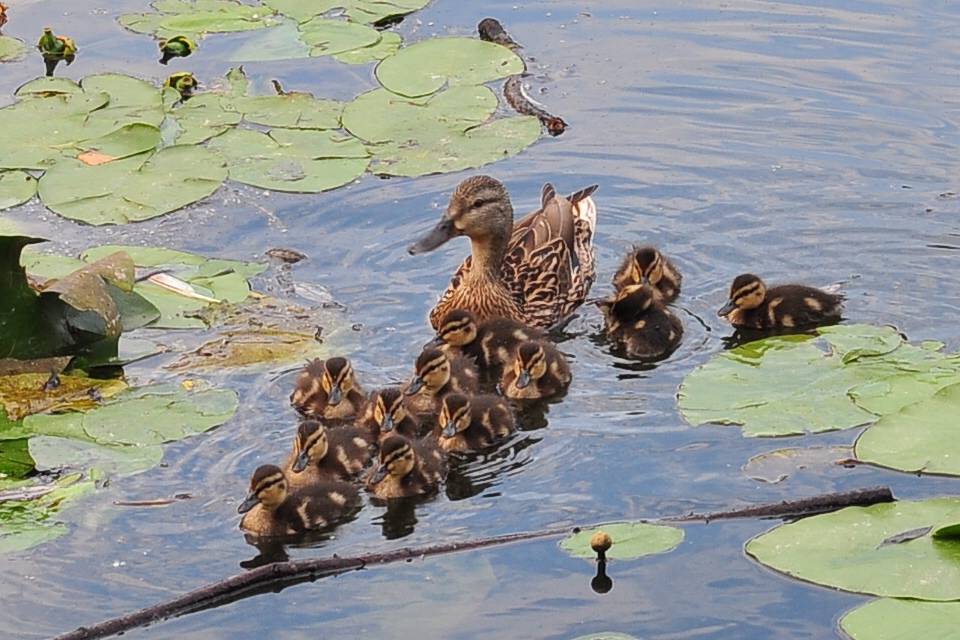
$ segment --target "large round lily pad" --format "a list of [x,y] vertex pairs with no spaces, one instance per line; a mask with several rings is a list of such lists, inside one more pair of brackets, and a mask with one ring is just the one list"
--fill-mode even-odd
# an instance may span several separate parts
[[643,523],[613,523],[595,528],[580,531],[563,540],[560,545],[570,555],[581,558],[597,558],[597,553],[590,547],[590,540],[597,531],[604,531],[611,537],[613,544],[606,554],[608,559],[633,559],[669,551],[678,546],[684,537],[684,531],[676,527]]
[[840,628],[854,640],[911,640],[917,638],[923,638],[927,640],[947,640],[960,637],[960,602],[934,602],[889,598],[881,598],[868,603],[846,614],[840,621]]
[[0,62],[8,62],[15,61],[25,56],[29,49],[23,41],[13,37],[0,35]]
[[380,41],[375,44],[365,47],[334,54],[334,58],[342,62],[358,65],[381,60],[397,52],[402,42],[402,38],[399,34],[392,32],[382,32]]
[[298,93],[290,93],[285,95],[263,96],[248,96],[232,99],[231,108],[242,113],[245,120],[252,123],[273,127],[304,129],[337,129],[340,125],[340,118],[344,107],[343,103],[333,100],[317,99],[308,94]]
[[370,24],[391,17],[403,16],[423,7],[428,4],[429,0],[314,0],[308,3],[301,0],[267,0],[263,3],[269,7],[301,22],[306,21],[316,16],[324,15],[335,9],[342,9],[343,13],[353,22],[363,24]]
[[178,145],[195,145],[218,135],[239,124],[242,118],[241,114],[225,106],[226,99],[210,93],[195,96],[189,100],[170,108],[162,130],[164,139]]
[[750,541],[746,547],[747,553],[771,568],[797,578],[838,589],[883,596],[940,600],[960,600],[960,540],[935,538],[931,533],[942,527],[960,522],[960,498],[940,498],[919,502],[900,501],[865,507],[851,507],[835,512],[811,517],[776,528]]
[[96,225],[119,224],[145,220],[165,214],[197,201],[213,193],[227,177],[227,171],[223,161],[215,154],[205,148],[192,146],[176,146],[163,149],[154,154],[133,157],[96,166],[88,166],[77,160],[63,160],[50,169],[40,181],[39,194],[44,204],[52,210],[65,217]]
[[368,152],[359,140],[330,131],[274,129],[268,134],[250,130],[236,129],[215,138],[210,145],[211,149],[221,154],[229,166],[231,178],[240,182],[264,188],[290,192],[315,193],[336,188],[352,181],[364,173],[369,163]]
[[21,204],[31,199],[37,193],[37,180],[31,175],[23,171],[0,171],[0,210],[10,208]]
[[384,59],[377,67],[375,73],[382,86],[395,93],[413,97],[431,95],[445,85],[481,84],[523,72],[525,67],[523,61],[506,47],[472,38],[452,37],[427,40],[399,50],[396,54]]
[[327,55],[332,55],[377,44],[381,38],[379,32],[372,28],[361,24],[350,22],[317,17],[299,25],[300,37],[303,42],[310,47],[310,56],[315,57]]
[[186,35],[198,39],[207,33],[218,33],[246,31],[264,28],[278,23],[279,19],[271,8],[260,6],[253,6],[227,0],[197,0],[193,3],[182,0],[159,0],[151,4],[160,13],[123,14],[118,20],[126,28],[139,33],[151,34],[161,38],[169,38],[176,35]]

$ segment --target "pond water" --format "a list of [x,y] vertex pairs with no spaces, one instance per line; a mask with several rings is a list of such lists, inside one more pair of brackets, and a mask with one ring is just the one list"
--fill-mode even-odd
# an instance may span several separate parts
[[[677,411],[676,388],[687,374],[722,349],[731,329],[716,315],[734,275],[750,270],[772,281],[840,282],[847,296],[845,321],[894,325],[912,340],[933,339],[959,349],[957,265],[960,90],[956,60],[960,4],[909,1],[839,2],[523,2],[438,0],[397,27],[407,42],[439,35],[472,33],[479,19],[496,15],[532,58],[531,91],[573,125],[565,134],[482,170],[506,181],[518,213],[535,209],[543,181],[550,180],[564,193],[598,182],[597,295],[601,295],[629,244],[653,243],[670,256],[685,274],[679,308],[688,332],[679,351],[657,366],[640,366],[610,354],[598,310],[588,307],[566,328],[561,347],[571,360],[575,379],[567,398],[524,417],[525,431],[498,455],[463,468],[455,490],[403,514],[368,505],[329,541],[285,550],[290,558],[347,556],[542,529],[724,509],[886,483],[903,499],[956,493],[956,481],[872,469],[833,467],[796,472],[779,484],[757,482],[740,470],[751,457],[783,447],[853,443],[856,431],[781,440],[743,439],[736,427],[688,426]],[[645,638],[839,638],[836,621],[866,599],[784,579],[744,556],[744,542],[774,525],[760,520],[689,526],[678,550],[644,560],[612,562],[613,591],[601,596],[589,589],[594,565],[570,558],[551,539],[374,568],[285,589],[129,633],[128,637],[231,638],[568,638],[605,629]],[[290,369],[261,375],[214,377],[241,394],[241,409],[229,423],[207,434],[167,447],[162,468],[115,482],[64,516],[73,533],[29,551],[0,557],[4,571],[2,629],[23,638],[51,636],[151,605],[242,571],[259,555],[238,530],[236,509],[256,465],[285,459],[296,420],[287,402],[297,371]],[[232,184],[199,205],[136,226],[103,228],[77,226],[33,205],[5,213],[28,233],[54,239],[50,249],[70,254],[105,243],[158,244],[230,259],[259,260],[274,246],[296,249],[310,256],[291,270],[302,304],[331,298],[344,305],[343,323],[362,325],[341,344],[367,387],[406,378],[429,332],[425,316],[469,247],[463,239],[415,258],[405,248],[438,220],[451,191],[470,172],[413,179],[364,178],[346,188],[316,196],[276,194]],[[112,19],[121,12],[146,10],[146,4],[81,2],[18,3],[4,32],[31,41],[49,22],[81,43],[80,57],[61,74],[74,77],[119,70],[159,82],[170,70],[157,66],[153,41],[124,31]],[[276,77],[288,88],[345,100],[375,86],[371,69],[321,59],[246,64],[260,92]],[[207,79],[224,74],[240,36],[213,36],[189,62],[169,65]],[[10,102],[14,88],[42,71],[39,56],[1,68],[0,103]],[[165,507],[115,506],[182,493],[193,497]],[[150,361],[128,368],[128,375],[142,381],[165,375]],[[269,270],[254,283],[261,290],[278,293],[277,271]]]

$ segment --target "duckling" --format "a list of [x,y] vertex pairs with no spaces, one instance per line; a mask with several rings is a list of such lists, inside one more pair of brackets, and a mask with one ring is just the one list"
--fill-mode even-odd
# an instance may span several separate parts
[[417,359],[414,376],[405,389],[409,405],[414,412],[436,416],[439,412],[441,399],[449,392],[467,393],[476,393],[478,389],[478,374],[476,366],[468,358],[458,355],[449,356],[436,347],[424,350]]
[[471,396],[455,393],[444,396],[440,415],[441,435],[439,441],[440,446],[448,452],[462,452],[482,449],[491,445],[516,430],[514,414],[506,401],[498,396],[487,394]]
[[394,386],[376,390],[371,393],[361,425],[378,440],[382,440],[391,435],[397,434],[409,438],[418,438],[421,431],[421,423],[407,408],[402,387]]
[[596,185],[585,188],[566,198],[558,195],[551,184],[544,185],[541,194],[541,208],[513,224],[514,210],[504,184],[489,176],[481,175],[465,179],[455,190],[443,217],[433,230],[407,250],[412,255],[433,250],[453,237],[469,236],[473,253],[458,268],[445,292],[430,315],[430,323],[436,330],[447,311],[459,308],[471,310],[480,321],[499,316],[515,319],[533,327],[547,328],[567,317],[583,303],[595,278],[595,261],[592,243],[596,221],[596,208],[590,196],[597,189]]
[[316,358],[308,364],[298,378],[296,388],[290,398],[292,405],[303,415],[308,418],[347,419],[355,417],[362,412],[366,398],[362,389],[356,380],[352,366],[346,358],[334,357],[324,361]]
[[505,396],[515,399],[531,399],[551,397],[560,394],[566,390],[572,378],[569,366],[564,355],[551,343],[546,341],[528,341],[520,345],[511,366],[505,368],[500,384]]
[[447,353],[457,352],[474,360],[480,369],[498,368],[511,360],[519,344],[525,341],[546,339],[544,332],[509,318],[497,317],[478,323],[474,314],[464,309],[456,309],[447,313],[441,322],[437,338],[444,343],[440,348]]
[[779,285],[768,289],[758,276],[751,274],[742,274],[735,278],[731,287],[729,300],[718,312],[719,317],[725,316],[734,326],[755,329],[788,328],[817,324],[840,315],[844,296],[828,293],[817,288],[796,284]]
[[611,341],[624,349],[629,356],[640,358],[659,358],[673,351],[679,343],[683,335],[683,327],[681,321],[659,298],[652,285],[632,284],[623,288],[614,296],[599,301],[598,305],[605,315],[607,334]]
[[351,480],[367,468],[372,460],[376,440],[368,440],[366,436],[367,430],[359,426],[347,425],[328,429],[318,420],[303,420],[298,427],[293,454],[284,466],[289,486],[299,486],[316,482],[323,479]]
[[256,470],[251,478],[249,494],[238,508],[238,513],[245,514],[239,527],[261,536],[276,536],[300,534],[312,530],[322,529],[335,525],[350,515],[360,504],[359,492],[355,486],[348,483],[332,480],[326,480],[302,487],[290,488],[282,469],[274,465],[263,465]]
[[676,299],[680,291],[682,276],[673,263],[653,247],[642,247],[633,249],[627,256],[614,276],[613,283],[618,291],[629,285],[636,284],[649,284],[653,286],[659,298],[664,302],[671,302]]
[[430,438],[411,440],[399,435],[391,435],[382,442],[379,455],[379,466],[367,481],[367,488],[380,498],[397,498],[429,495],[436,491],[446,475],[447,467],[446,453]]

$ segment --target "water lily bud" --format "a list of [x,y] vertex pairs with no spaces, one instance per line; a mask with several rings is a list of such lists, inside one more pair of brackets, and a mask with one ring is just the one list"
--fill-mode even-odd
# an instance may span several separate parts
[[603,559],[605,556],[605,552],[611,548],[612,544],[612,540],[609,534],[602,531],[598,531],[591,537],[590,544],[591,548],[597,553],[599,558]]

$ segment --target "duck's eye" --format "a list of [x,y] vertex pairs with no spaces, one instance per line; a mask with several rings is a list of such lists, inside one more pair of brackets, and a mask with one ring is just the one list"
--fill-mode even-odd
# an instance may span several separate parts
[[484,200],[480,198],[476,198],[473,202],[471,206],[472,208],[477,209],[481,207],[485,204]]

